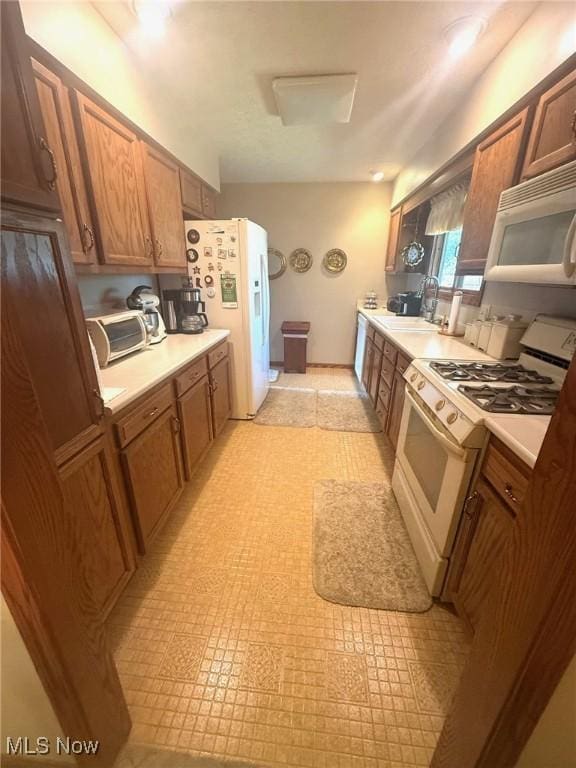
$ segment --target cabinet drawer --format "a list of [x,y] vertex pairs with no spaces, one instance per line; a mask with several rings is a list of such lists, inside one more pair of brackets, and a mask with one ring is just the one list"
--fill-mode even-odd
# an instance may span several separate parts
[[[394,376],[395,367],[394,362],[390,360],[387,356],[384,356],[382,362],[381,377],[388,386],[391,387]],[[386,351],[384,351],[384,355],[386,355]]]
[[397,355],[398,354],[397,349],[391,342],[385,340],[383,351],[386,358],[391,361],[393,367],[396,363]]
[[530,470],[502,444],[493,439],[488,446],[482,470],[484,476],[515,514],[520,508],[528,487]]
[[208,365],[211,370],[223,359],[228,356],[228,342],[224,341],[208,353]]
[[381,375],[380,381],[380,385],[378,393],[380,399],[387,410],[389,407],[389,403],[391,394],[391,390],[388,384]]
[[189,366],[180,374],[175,379],[175,384],[177,397],[181,395],[200,380],[208,372],[207,363],[207,358],[204,356]]
[[119,420],[115,425],[117,435],[120,447],[123,447],[129,443],[160,416],[166,409],[172,405],[173,399],[170,383],[167,383],[153,395],[145,399],[141,405],[129,414]]
[[384,337],[380,334],[377,332],[375,332],[374,339],[374,343],[377,348],[382,351],[384,349],[385,341]]
[[411,360],[402,353],[398,352],[397,357],[396,364],[396,368],[400,373],[404,373],[405,370],[409,367]]

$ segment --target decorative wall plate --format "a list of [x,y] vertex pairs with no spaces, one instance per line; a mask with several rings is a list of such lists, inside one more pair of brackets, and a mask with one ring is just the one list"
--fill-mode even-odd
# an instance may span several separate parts
[[291,267],[295,272],[302,273],[307,272],[312,265],[313,259],[311,254],[306,248],[297,248],[290,254],[289,261]]
[[413,241],[404,247],[401,253],[401,257],[405,265],[412,267],[417,266],[423,261],[425,251],[423,245],[417,241]]
[[326,270],[332,273],[338,273],[343,271],[347,264],[347,255],[343,250],[335,248],[328,251],[323,258],[323,265]]
[[287,267],[287,260],[283,253],[277,249],[270,247],[268,249],[268,259],[269,279],[271,280],[279,278],[285,271]]

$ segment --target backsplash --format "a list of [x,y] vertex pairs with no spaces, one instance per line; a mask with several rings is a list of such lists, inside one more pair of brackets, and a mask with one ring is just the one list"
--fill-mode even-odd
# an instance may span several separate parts
[[152,287],[153,292],[158,293],[158,284],[157,275],[147,275],[87,275],[78,277],[78,283],[84,314],[88,317],[119,311],[126,309],[126,298],[137,285],[147,285]]
[[[576,290],[571,288],[522,284],[500,283],[490,282],[486,284],[481,307],[462,305],[459,320],[461,324],[474,321],[482,310],[489,308],[489,315],[499,315],[518,314],[529,323],[537,314],[546,314],[572,318],[576,318]],[[437,316],[448,315],[450,310],[450,302],[439,300],[437,312]]]

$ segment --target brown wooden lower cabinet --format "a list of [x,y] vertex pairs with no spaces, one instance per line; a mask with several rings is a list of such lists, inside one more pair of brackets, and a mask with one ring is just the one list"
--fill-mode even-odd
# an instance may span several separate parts
[[458,612],[472,631],[476,630],[490,594],[494,571],[498,568],[498,559],[513,531],[518,506],[517,501],[527,484],[530,472],[529,468],[496,439],[492,439],[485,456],[480,476],[465,504],[450,562],[444,597],[453,602]]
[[394,448],[397,448],[399,434],[405,398],[405,382],[402,374],[397,369],[394,374],[394,378],[391,390],[389,412],[387,427],[387,434]]
[[372,340],[367,336],[364,355],[362,373],[362,384],[366,392],[368,393],[370,388],[370,380],[372,369],[372,365],[374,353],[374,345]]
[[177,417],[175,405],[164,412],[144,431],[129,444],[121,453],[128,493],[132,504],[134,521],[139,549],[143,553],[180,496],[184,483],[180,439],[180,423]]
[[369,386],[369,396],[374,406],[376,406],[378,398],[378,394],[383,356],[381,349],[374,343],[371,364],[371,368]]
[[91,604],[103,619],[113,605],[116,598],[129,579],[135,567],[130,534],[128,528],[126,515],[106,443],[106,439],[103,435],[59,469],[63,490],[65,511],[68,517],[68,526],[74,533],[76,544],[81,550],[82,555],[78,562],[82,577],[79,582],[86,592],[84,604]]
[[187,480],[191,477],[195,469],[210,446],[213,438],[210,385],[208,376],[206,375],[186,392],[178,398],[178,413],[180,418],[185,474]]
[[213,433],[215,437],[219,435],[230,415],[231,409],[230,373],[229,358],[225,357],[212,368],[210,372],[210,382],[212,414]]

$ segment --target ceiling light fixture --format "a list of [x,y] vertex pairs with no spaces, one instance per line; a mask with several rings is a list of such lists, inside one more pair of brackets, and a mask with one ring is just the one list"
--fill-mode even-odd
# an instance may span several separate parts
[[453,59],[459,59],[472,48],[479,38],[485,31],[487,24],[486,20],[480,17],[465,17],[455,21],[445,29],[444,34],[449,43],[448,55]]
[[147,36],[157,38],[164,33],[166,24],[172,13],[170,5],[166,0],[133,0],[133,9],[139,21],[142,30]]
[[370,171],[371,175],[372,181],[377,182],[379,182],[383,180],[385,175],[383,171]]

